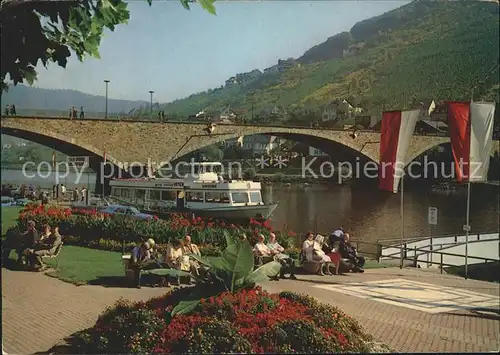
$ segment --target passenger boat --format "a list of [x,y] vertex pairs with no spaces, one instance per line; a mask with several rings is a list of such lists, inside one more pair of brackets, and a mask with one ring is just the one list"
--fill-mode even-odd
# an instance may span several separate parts
[[226,179],[216,172],[222,170],[222,163],[189,163],[189,172],[182,174],[172,174],[168,177],[164,178],[122,179],[114,179],[110,181],[111,197],[123,203],[132,204],[144,212],[157,214],[177,212],[191,212],[197,216],[208,217],[230,220],[268,219],[276,208],[278,204],[265,204],[262,199],[260,182]]

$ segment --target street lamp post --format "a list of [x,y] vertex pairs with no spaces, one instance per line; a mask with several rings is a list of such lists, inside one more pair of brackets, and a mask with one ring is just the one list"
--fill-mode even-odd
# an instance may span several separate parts
[[106,88],[105,93],[105,119],[109,118],[108,117],[108,85],[110,81],[111,80],[104,80]]
[[153,95],[154,91],[151,90],[149,91],[150,95],[150,120],[152,120],[152,116],[153,108],[152,110]]

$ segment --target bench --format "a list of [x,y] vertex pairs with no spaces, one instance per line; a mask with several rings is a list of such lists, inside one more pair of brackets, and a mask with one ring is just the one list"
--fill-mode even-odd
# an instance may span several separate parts
[[[131,256],[131,254],[126,254],[122,255],[122,261],[124,268],[125,275],[125,279],[129,282],[133,282],[134,280],[134,270],[130,268],[129,267]],[[142,277],[143,274],[150,274],[147,272],[152,270],[147,269],[149,270],[140,270],[140,276],[138,277]],[[168,280],[168,276],[165,276],[161,278],[165,279],[163,280]],[[181,282],[182,278],[183,277],[179,277],[177,281]]]
[[[300,263],[303,269],[310,273],[315,274],[319,272],[320,270],[321,263],[313,261],[307,261],[303,252],[301,252],[300,257]],[[349,259],[341,258],[340,254],[334,249],[331,251],[339,256],[332,259],[332,263],[336,266],[335,271],[338,274],[341,266],[346,267],[350,271],[353,267],[353,266]]]
[[[58,268],[58,257],[62,249],[63,243],[61,242],[57,247],[53,254],[41,256],[42,262],[46,259],[55,259],[56,264],[56,268]],[[44,266],[46,265],[42,265],[42,267]]]

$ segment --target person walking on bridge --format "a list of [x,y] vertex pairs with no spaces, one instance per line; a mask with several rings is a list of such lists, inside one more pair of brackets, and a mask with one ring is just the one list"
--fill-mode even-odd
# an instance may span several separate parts
[[84,113],[84,109],[82,105],[80,108],[80,119],[84,119],[85,114]]

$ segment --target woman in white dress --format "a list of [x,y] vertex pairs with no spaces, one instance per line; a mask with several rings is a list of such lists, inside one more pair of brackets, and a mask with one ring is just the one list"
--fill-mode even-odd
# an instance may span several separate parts
[[331,258],[324,253],[322,249],[320,244],[314,240],[314,235],[309,231],[303,243],[302,248],[305,258],[309,262],[321,264],[317,273],[322,276],[326,274],[331,275],[333,274],[328,270],[332,262]]

